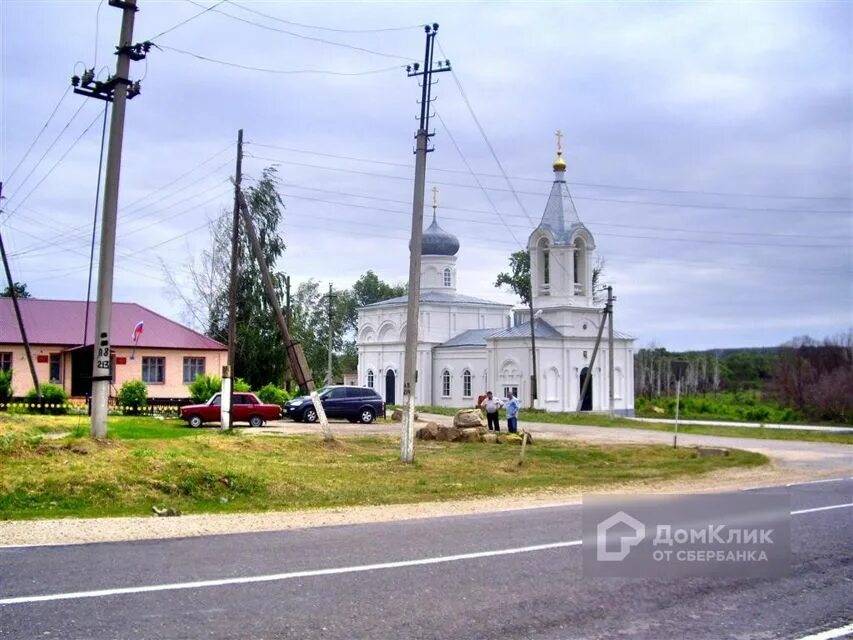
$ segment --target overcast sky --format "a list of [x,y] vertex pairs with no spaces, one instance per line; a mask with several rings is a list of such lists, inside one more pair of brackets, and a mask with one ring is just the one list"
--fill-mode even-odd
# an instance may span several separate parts
[[[458,286],[463,293],[512,302],[512,295],[493,289],[494,278],[539,222],[549,192],[557,128],[564,130],[568,180],[581,218],[591,231],[617,296],[616,327],[637,337],[639,347],[652,342],[673,349],[773,345],[806,333],[820,338],[853,327],[853,186],[853,2],[605,3],[322,3],[229,1],[155,39],[213,2],[139,0],[134,40],[153,39],[163,47],[132,67],[132,78],[144,78],[141,95],[128,104],[121,184],[115,300],[138,302],[181,321],[181,311],[165,289],[160,260],[177,272],[209,242],[204,223],[230,209],[236,130],[245,128],[248,180],[259,178],[265,165],[278,164],[286,210],[282,232],[289,248],[279,266],[297,282],[310,278],[344,288],[370,268],[390,282],[407,279],[417,85],[402,68],[423,54],[423,23],[440,22],[438,40],[524,207],[515,201],[449,73],[436,86],[435,152],[429,155],[428,188],[439,186],[439,224],[459,237]],[[121,11],[98,1],[5,0],[0,4],[2,63],[2,133],[0,161],[5,213],[0,219],[16,280],[24,281],[36,297],[84,299],[99,152],[102,102],[65,92],[71,74],[93,65],[103,78],[114,61]],[[239,65],[282,71],[327,71],[355,75],[262,73],[200,60],[178,50]],[[451,134],[500,211],[497,217],[451,141]],[[23,163],[12,173],[58,103],[57,112]]]

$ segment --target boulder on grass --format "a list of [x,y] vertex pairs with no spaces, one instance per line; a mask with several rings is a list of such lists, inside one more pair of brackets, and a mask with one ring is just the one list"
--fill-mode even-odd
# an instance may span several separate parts
[[[395,409],[391,415],[391,420],[397,422],[401,422],[402,420],[403,413],[402,409]],[[419,420],[419,415],[415,412],[415,421]]]
[[461,431],[457,427],[439,426],[436,436],[436,440],[441,441],[454,442],[460,439]]
[[459,429],[459,436],[458,441],[463,442],[480,442],[482,439],[482,435],[479,427],[473,427],[469,428],[465,428]]
[[438,424],[434,422],[428,422],[425,426],[418,429],[415,435],[416,439],[423,440],[436,440],[439,429],[440,428]]
[[479,409],[465,409],[458,411],[454,419],[454,427],[462,428],[479,427],[486,427],[485,421]]
[[496,444],[497,442],[497,435],[493,432],[488,432],[481,435],[482,442]]

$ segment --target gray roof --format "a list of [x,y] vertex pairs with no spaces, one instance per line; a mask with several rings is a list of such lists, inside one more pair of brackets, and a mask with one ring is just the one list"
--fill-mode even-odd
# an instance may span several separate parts
[[[437,291],[422,291],[420,295],[420,303],[470,304],[500,306],[508,309],[512,306],[471,296],[451,292]],[[367,305],[361,308],[371,308],[404,304],[408,303],[408,296],[406,295]]]
[[565,244],[569,243],[574,232],[581,229],[586,231],[591,239],[592,236],[580,220],[565,180],[565,173],[557,171],[555,179],[540,223],[537,228],[546,228],[553,234],[556,244]]
[[436,348],[453,347],[486,347],[486,338],[502,330],[498,328],[489,328],[485,329],[472,329],[464,332],[437,346]]
[[[497,332],[488,337],[490,339],[515,338],[529,338],[531,334],[529,321],[525,323],[503,330]],[[540,338],[559,338],[563,336],[551,325],[541,319],[535,319],[535,337]]]
[[458,238],[454,235],[442,229],[438,224],[434,211],[432,222],[423,234],[421,255],[434,255],[453,256],[458,252],[460,245]]

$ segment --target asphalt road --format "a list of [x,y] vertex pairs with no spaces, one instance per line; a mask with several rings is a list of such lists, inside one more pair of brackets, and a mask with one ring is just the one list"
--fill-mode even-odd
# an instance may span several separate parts
[[167,540],[46,547],[0,548],[0,638],[241,638],[532,638],[649,638],[792,639],[853,623],[853,479],[760,490],[790,492],[793,511],[837,507],[792,515],[793,567],[789,577],[774,579],[584,579],[581,574],[579,506],[563,506],[478,515],[274,532]]

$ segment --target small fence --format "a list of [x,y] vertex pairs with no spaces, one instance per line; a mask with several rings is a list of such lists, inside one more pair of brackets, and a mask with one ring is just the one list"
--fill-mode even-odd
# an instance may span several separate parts
[[[58,415],[68,414],[77,415],[90,413],[90,398],[76,398],[60,403],[44,402],[40,403],[31,401],[24,398],[13,398],[6,402],[0,402],[0,412],[15,413],[34,413]],[[146,405],[134,406],[126,406],[117,404],[116,398],[112,397],[109,400],[109,410],[111,414],[175,417],[179,416],[180,408],[192,402],[190,398],[149,398]]]

